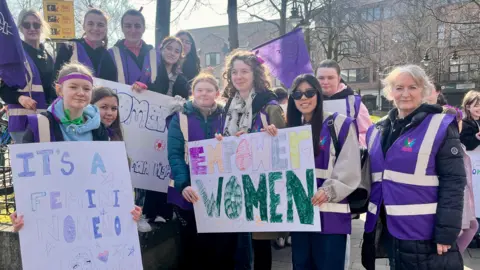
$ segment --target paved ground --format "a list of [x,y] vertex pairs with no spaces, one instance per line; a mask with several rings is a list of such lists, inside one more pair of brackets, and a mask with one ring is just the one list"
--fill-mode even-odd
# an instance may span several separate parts
[[[364,220],[354,220],[352,228],[351,245],[351,255],[350,268],[348,269],[355,270],[363,270],[364,268],[361,264],[361,245],[363,232]],[[291,250],[289,247],[281,250],[274,250],[273,255],[273,269],[278,270],[292,270],[291,259]],[[480,249],[468,249],[464,255],[465,270],[480,270]],[[388,261],[389,260],[384,259],[376,261],[376,270],[389,270]]]

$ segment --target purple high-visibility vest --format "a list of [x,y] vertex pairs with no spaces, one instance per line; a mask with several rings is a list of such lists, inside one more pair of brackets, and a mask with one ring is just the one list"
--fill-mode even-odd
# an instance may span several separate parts
[[[205,132],[201,127],[201,120],[193,113],[186,115],[182,113],[177,113],[177,115],[182,133],[187,133],[189,134],[186,136],[184,135],[185,145],[187,145],[187,141],[189,142],[202,140],[214,138],[216,133],[221,133],[223,126],[223,118],[222,114],[219,114],[208,127],[208,130]],[[174,188],[175,176],[172,171],[170,184],[168,188],[167,201],[176,205],[182,208],[182,209],[189,210],[193,209],[193,205],[184,199],[182,195],[178,190]],[[185,156],[187,166],[188,164],[188,155]],[[187,146],[185,150],[188,151]]]
[[8,113],[9,119],[8,128],[9,132],[21,132],[26,130],[27,124],[27,115],[34,114],[46,111],[47,105],[41,79],[40,74],[35,64],[29,55],[25,52],[26,59],[28,63],[27,70],[31,69],[31,76],[29,73],[27,76],[32,78],[30,83],[23,89],[16,90],[23,95],[29,97],[33,99],[37,102],[36,107],[37,110],[30,110],[25,108],[19,104],[8,104]]
[[101,68],[101,63],[102,63],[101,59],[98,67],[94,67],[92,62],[90,58],[87,53],[83,44],[79,42],[72,42],[73,53],[72,54],[70,61],[75,61],[80,63],[88,67],[93,71],[94,71],[94,75],[95,77],[99,77],[99,73]]
[[[319,147],[321,148],[319,155],[315,157],[315,162],[317,182],[317,188],[321,187],[327,179],[331,177],[336,157],[335,150],[330,133],[329,125],[340,126],[340,130],[336,130],[338,142],[342,148],[348,136],[349,129],[353,122],[352,118],[341,115],[337,113],[331,114],[327,112],[324,112],[325,119],[321,130]],[[351,234],[351,219],[350,208],[346,197],[338,203],[325,203],[320,206],[321,229],[321,233],[326,234]]]
[[446,136],[448,127],[455,119],[455,115],[443,114],[429,114],[420,124],[401,135],[393,144],[384,155],[381,144],[381,133],[375,125],[371,126],[367,133],[367,140],[370,163],[372,182],[370,199],[365,226],[365,232],[373,232],[383,202],[385,206],[388,230],[394,237],[404,240],[432,240],[435,223],[435,218],[437,205],[438,179],[436,172],[435,158]]
[[160,57],[158,53],[155,49],[151,49],[148,53],[145,54],[143,63],[143,67],[140,69],[135,61],[126,50],[126,48],[122,48],[115,46],[108,50],[117,68],[118,82],[126,84],[131,85],[137,81],[147,84],[154,83],[157,75],[158,65],[160,62]]

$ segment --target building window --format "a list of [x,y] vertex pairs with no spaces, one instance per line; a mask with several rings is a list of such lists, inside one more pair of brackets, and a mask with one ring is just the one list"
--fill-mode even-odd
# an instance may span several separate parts
[[377,21],[382,19],[382,8],[380,7],[374,7],[370,8],[367,8],[362,10],[360,14],[362,20],[365,21]]
[[463,43],[461,41],[468,42],[465,40],[469,38],[468,37],[474,36],[477,34],[472,32],[476,31],[475,30],[474,25],[465,25],[459,24],[461,25],[454,25],[451,27],[450,40],[450,45],[453,46],[457,46]]
[[206,61],[206,66],[218,66],[220,63],[220,53],[207,53],[205,56]]
[[439,24],[437,28],[437,32],[438,46],[441,47],[445,47],[445,24],[441,23],[443,24]]
[[350,55],[355,53],[357,48],[357,45],[355,41],[341,41],[339,45],[340,49],[340,53],[343,55]]
[[450,65],[449,73],[449,77],[450,81],[468,81],[477,80],[480,74],[479,69],[479,62],[478,56],[461,56],[457,65]]
[[360,44],[359,51],[364,53],[368,53],[370,52],[370,48],[371,44],[370,45],[370,40],[366,39],[362,39],[364,40],[360,40]]
[[355,69],[345,69],[341,71],[341,75],[344,80],[345,81],[349,83],[362,83],[369,82],[370,68],[359,68]]

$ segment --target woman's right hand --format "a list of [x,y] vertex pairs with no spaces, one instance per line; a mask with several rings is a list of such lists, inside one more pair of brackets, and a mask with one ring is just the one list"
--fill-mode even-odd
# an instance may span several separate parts
[[219,133],[217,133],[216,132],[215,137],[218,141],[222,141],[223,139],[223,135]]
[[24,108],[32,110],[36,110],[36,108],[37,102],[33,99],[27,96],[21,95],[18,99],[19,102]]
[[24,222],[23,215],[17,216],[17,213],[15,212],[11,214],[10,217],[12,224],[13,224],[14,232],[18,232],[19,231],[23,228],[24,224]]
[[135,82],[132,86],[132,90],[138,93],[141,93],[147,90],[148,86],[143,83],[136,81],[138,82]]
[[182,196],[184,197],[184,199],[191,203],[196,203],[199,199],[199,197],[197,193],[193,189],[191,186],[189,186],[185,188],[184,189],[182,192]]

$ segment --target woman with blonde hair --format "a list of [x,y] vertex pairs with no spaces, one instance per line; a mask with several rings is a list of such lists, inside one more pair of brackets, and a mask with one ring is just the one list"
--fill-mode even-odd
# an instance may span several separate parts
[[24,89],[18,89],[17,87],[8,85],[3,81],[0,82],[0,96],[8,105],[8,114],[9,116],[8,129],[15,143],[21,143],[27,126],[27,115],[46,111],[47,107],[56,97],[55,91],[53,87],[53,83],[55,76],[53,71],[54,65],[53,58],[46,49],[42,39],[48,36],[50,30],[48,25],[43,19],[39,12],[32,9],[21,11],[18,20],[19,29],[24,38],[22,43],[26,58],[26,68],[27,72],[26,76],[31,79],[28,84]]
[[462,104],[462,106],[465,112],[465,116],[463,120],[462,130],[460,134],[460,140],[465,146],[468,151],[475,150],[480,144],[480,91],[470,90],[464,97]]
[[[389,112],[387,117],[369,128],[367,134],[367,145],[369,157],[364,186],[371,186],[371,192],[365,227],[364,241],[362,247],[362,263],[366,269],[374,269],[376,252],[375,239],[380,238],[380,245],[384,248],[389,258],[391,269],[401,270],[420,269],[435,269],[458,270],[463,269],[463,260],[457,244],[457,238],[461,230],[464,194],[466,176],[457,122],[454,115],[442,113],[443,109],[439,106],[423,103],[434,88],[424,70],[417,65],[408,65],[395,68],[383,81],[385,95],[396,107]],[[376,237],[376,232],[382,233]]]

